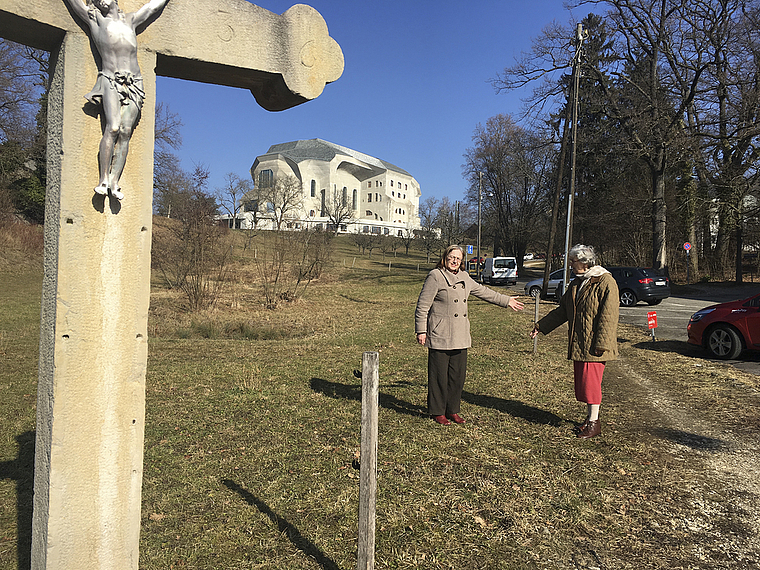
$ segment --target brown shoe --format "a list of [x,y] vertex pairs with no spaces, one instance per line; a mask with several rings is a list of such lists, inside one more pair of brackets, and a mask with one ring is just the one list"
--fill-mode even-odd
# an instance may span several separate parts
[[454,414],[447,414],[446,417],[457,424],[463,424],[467,421],[456,413],[452,413]]
[[589,421],[583,429],[577,434],[576,438],[586,439],[594,437],[601,434],[601,423],[598,419],[593,421]]
[[438,424],[446,426],[447,425],[451,425],[451,422],[443,415],[438,415],[436,416],[432,416],[433,418]]
[[574,430],[578,433],[582,432],[585,429],[589,422],[589,418],[587,418],[579,425],[574,426]]

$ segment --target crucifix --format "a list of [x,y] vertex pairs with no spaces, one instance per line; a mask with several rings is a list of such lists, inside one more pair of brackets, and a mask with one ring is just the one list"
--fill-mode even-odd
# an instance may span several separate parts
[[[52,52],[49,97],[45,250],[37,408],[32,555],[32,570],[137,569],[140,520],[150,267],[155,89],[157,75],[249,89],[259,104],[270,112],[284,110],[319,96],[327,83],[337,80],[343,72],[343,55],[320,14],[306,5],[296,5],[280,16],[243,0],[137,0],[120,0],[125,15],[134,15],[139,92],[121,87],[114,71],[130,71],[134,87],[135,69],[116,69],[104,60],[103,41],[87,18],[121,17],[110,11],[116,0],[94,0],[93,7],[82,10],[82,0],[0,0],[0,37]],[[112,149],[109,113],[103,92],[113,87],[119,97],[143,97],[135,127],[133,109],[127,111],[129,157],[124,146]],[[95,84],[94,94],[95,107],[82,97]]]

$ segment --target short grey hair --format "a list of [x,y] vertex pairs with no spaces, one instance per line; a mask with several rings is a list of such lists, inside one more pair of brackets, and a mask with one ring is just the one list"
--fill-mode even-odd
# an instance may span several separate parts
[[586,264],[589,268],[597,265],[597,255],[593,247],[581,244],[574,245],[569,251],[568,254],[569,259],[576,259],[580,262]]

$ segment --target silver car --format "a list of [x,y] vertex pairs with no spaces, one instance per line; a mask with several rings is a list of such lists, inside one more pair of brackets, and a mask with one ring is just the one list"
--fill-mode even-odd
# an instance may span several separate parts
[[[560,286],[560,295],[564,288],[561,284],[563,281],[563,270],[561,269],[550,273],[549,278],[546,297],[549,298],[557,296],[557,287]],[[543,283],[543,278],[539,278],[530,281],[525,285],[524,290],[525,294],[533,297],[537,297],[541,294]],[[571,279],[575,279],[575,276],[571,271]]]

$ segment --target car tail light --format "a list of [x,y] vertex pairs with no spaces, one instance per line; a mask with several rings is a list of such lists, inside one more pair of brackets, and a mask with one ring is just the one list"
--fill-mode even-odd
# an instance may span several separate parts
[[649,284],[654,282],[655,281],[651,278],[646,278],[642,279],[639,279],[639,283],[644,284]]

